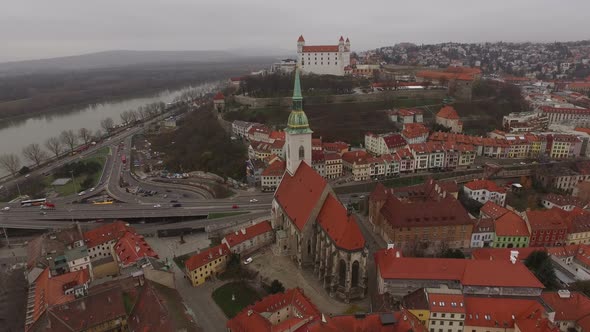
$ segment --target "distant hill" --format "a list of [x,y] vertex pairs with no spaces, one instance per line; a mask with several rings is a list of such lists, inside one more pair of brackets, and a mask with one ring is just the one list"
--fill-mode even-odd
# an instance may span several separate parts
[[175,63],[202,62],[222,62],[243,61],[250,57],[254,57],[254,54],[245,54],[241,52],[229,51],[143,51],[121,50],[108,51],[71,56],[34,60],[19,61],[0,63],[0,75],[4,76],[48,72],[107,68],[124,67],[133,65]]

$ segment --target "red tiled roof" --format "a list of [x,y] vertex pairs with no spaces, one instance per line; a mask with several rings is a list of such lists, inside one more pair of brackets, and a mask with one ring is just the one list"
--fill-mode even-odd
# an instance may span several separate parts
[[510,261],[511,251],[518,251],[519,253],[517,257],[518,260],[523,261],[535,251],[547,251],[546,247],[529,247],[525,248],[478,248],[473,250],[471,254],[472,259],[481,260],[497,260]]
[[320,52],[338,52],[339,50],[339,46],[337,45],[318,45],[314,46],[303,46],[303,53]]
[[321,147],[322,145],[322,139],[320,138],[312,138],[312,146],[317,147]]
[[473,181],[466,183],[464,186],[472,190],[480,190],[484,189],[489,191],[492,192],[504,193],[507,191],[503,188],[498,186],[495,182],[488,180],[473,180]]
[[389,196],[393,194],[393,189],[389,188],[387,188],[380,182],[378,182],[374,189],[369,196],[369,200],[372,201],[385,201]]
[[282,149],[285,143],[285,140],[280,139],[276,139],[271,145],[271,149]]
[[128,224],[122,221],[114,221],[113,223],[102,225],[96,228],[91,230],[84,233],[84,237],[87,247],[91,248],[104,243],[108,242],[112,240],[117,240],[121,237],[127,232],[136,232],[133,228],[129,227]]
[[381,213],[388,224],[395,228],[404,227],[422,227],[452,225],[469,225],[473,224],[466,211],[460,203],[453,196],[449,195],[441,200],[414,201],[405,203],[394,197],[389,197],[381,209]]
[[[491,260],[493,261],[438,258],[418,258],[396,257],[396,249],[383,249],[375,253],[375,261],[382,279],[399,279],[404,280],[408,279],[431,280],[456,280],[467,286],[525,287],[538,288],[543,288],[543,284],[537,280],[524,264],[518,262],[514,264],[509,261]],[[497,271],[504,271],[498,274]]]
[[[373,313],[367,314],[361,317],[352,315],[332,316],[325,317],[325,322],[317,320],[307,326],[305,332],[406,332],[410,331],[415,332],[426,332],[427,329],[413,314],[406,310],[387,313]],[[394,324],[382,324],[382,316],[383,314],[392,315],[395,320]]]
[[497,219],[509,212],[509,210],[491,201],[487,201],[480,209],[480,213],[482,213],[493,219]]
[[428,296],[430,310],[431,312],[448,313],[465,313],[464,298],[463,294],[456,294],[434,293],[429,293]]
[[525,237],[529,237],[529,231],[525,221],[518,215],[511,211],[509,211],[503,215],[495,220],[495,232],[497,236],[508,236]]
[[319,162],[324,162],[325,160],[325,156],[323,151],[313,150],[312,153],[312,163]]
[[415,138],[424,136],[426,135],[427,136],[429,132],[429,129],[421,123],[406,123],[408,124],[404,124],[404,127],[402,131],[402,135],[407,139]]
[[352,164],[357,163],[357,164],[361,163],[365,163],[369,155],[366,151],[359,150],[361,151],[348,151],[343,153],[342,156],[342,160],[348,163]]
[[126,232],[119,240],[114,247],[115,252],[119,259],[119,261],[125,265],[128,265],[134,263],[139,259],[145,257],[151,257],[158,258],[158,256],[147,243],[143,236],[130,232]]
[[298,229],[301,231],[309,219],[313,209],[317,204],[327,184],[327,182],[305,162],[301,162],[293,176],[286,172],[274,196],[281,207],[292,222],[294,222]]
[[338,153],[330,152],[325,152],[324,155],[325,160],[335,160],[342,159],[340,155]]
[[342,142],[323,142],[322,145],[323,149],[329,151],[339,152],[344,150],[348,150],[350,145],[348,143]]
[[562,297],[556,292],[543,292],[541,296],[544,302],[548,304],[555,312],[555,321],[576,321],[586,316],[590,316],[590,299],[583,294],[578,292],[571,292],[566,296]]
[[331,194],[328,195],[318,215],[317,220],[320,225],[329,236],[336,246],[343,249],[352,251],[362,249],[365,244],[365,240],[357,223],[356,217],[347,214],[347,209]]
[[283,161],[277,161],[272,163],[266,168],[264,170],[261,174],[263,176],[281,176],[285,173],[286,163]]
[[407,145],[407,143],[405,139],[399,134],[393,134],[383,137],[383,138],[388,148],[394,148],[401,147]]
[[305,41],[302,35],[300,35],[297,41],[300,42],[304,42]]
[[[237,332],[261,332],[282,331],[288,329],[289,325],[295,325],[300,324],[304,325],[320,318],[321,314],[317,308],[303,293],[299,288],[285,290],[285,293],[279,293],[268,296],[244,309],[233,318],[228,321],[226,325],[229,330]],[[291,316],[287,319],[288,325],[284,327],[284,320],[280,324],[283,329],[278,328],[278,324],[274,326],[268,318],[268,313],[274,313],[284,308],[292,308],[282,317]],[[296,316],[294,312],[300,313]]]
[[567,229],[567,225],[564,221],[566,214],[568,213],[556,207],[548,210],[534,210],[526,211],[526,215],[530,226],[532,231],[539,230]]
[[210,262],[223,256],[229,255],[230,251],[228,247],[224,244],[220,244],[220,245],[204,250],[201,252],[192,256],[185,262],[185,266],[188,271],[192,271]]
[[556,205],[561,206],[573,205],[578,207],[580,208],[584,208],[586,204],[585,204],[578,198],[573,196],[565,195],[560,195],[552,193],[551,193],[544,196],[542,200],[548,201]]
[[263,125],[254,125],[248,130],[248,134],[250,135],[254,135],[257,132],[264,134],[269,135],[271,134],[271,130],[267,127]]
[[196,324],[194,320],[185,307],[183,300],[177,290],[160,285],[146,280],[145,284],[141,289],[132,312],[129,316],[128,323],[130,331],[147,332],[172,331],[201,331]]
[[285,135],[286,135],[284,131],[272,131],[269,136],[270,139],[279,140],[285,141],[286,137]]
[[88,269],[83,269],[75,272],[71,272],[51,277],[49,268],[46,268],[37,278],[34,282],[35,286],[34,292],[33,309],[33,323],[43,314],[47,307],[55,305],[69,302],[75,299],[74,294],[65,295],[65,291],[79,285],[82,285],[86,283],[90,280],[90,275]]
[[219,92],[215,95],[213,99],[216,100],[224,100],[225,97],[224,96],[222,92],[221,91]]
[[460,118],[459,117],[455,109],[451,106],[446,106],[442,108],[441,109],[436,115],[438,117],[454,120],[458,120]]
[[124,305],[123,294],[120,287],[116,287],[97,293],[91,294],[82,298],[73,300],[65,305],[57,305],[49,308],[48,312],[52,313],[48,317],[51,323],[51,327],[46,331],[87,331],[98,326],[127,316]]
[[272,232],[272,227],[268,221],[263,221],[259,223],[238,231],[229,234],[224,237],[224,239],[231,248],[247,240],[255,238],[255,237],[268,232]]
[[543,306],[533,299],[494,298],[476,297],[465,297],[466,313],[464,325],[467,326],[497,328],[499,326],[503,328],[513,329],[516,318],[525,317],[530,315],[536,310],[544,312]]

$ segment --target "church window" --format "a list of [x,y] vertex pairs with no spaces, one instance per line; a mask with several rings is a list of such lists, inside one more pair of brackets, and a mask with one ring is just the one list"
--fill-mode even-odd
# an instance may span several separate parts
[[351,279],[352,287],[357,287],[359,282],[359,263],[360,262],[356,261],[352,264],[352,277]]
[[299,151],[299,160],[303,160],[305,156],[305,154],[304,147],[302,146],[300,146]]
[[343,287],[345,287],[346,277],[346,263],[345,261],[341,259],[339,263],[339,285]]

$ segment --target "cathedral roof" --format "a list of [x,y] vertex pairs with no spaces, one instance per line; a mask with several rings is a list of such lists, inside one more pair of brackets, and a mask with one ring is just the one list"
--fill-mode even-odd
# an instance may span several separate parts
[[299,230],[302,230],[309,219],[312,211],[320,199],[327,182],[305,162],[301,162],[292,177],[288,172],[285,173],[281,182],[275,194],[275,198],[287,215],[290,220],[294,223]]
[[347,250],[358,250],[363,248],[365,244],[365,240],[357,223],[356,217],[353,215],[348,215],[346,208],[330,193],[327,197],[317,218],[318,222],[337,247]]

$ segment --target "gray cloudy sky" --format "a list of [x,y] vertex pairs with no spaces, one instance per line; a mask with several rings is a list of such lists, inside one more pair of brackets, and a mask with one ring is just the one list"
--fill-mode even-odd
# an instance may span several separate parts
[[362,50],[401,42],[432,43],[447,41],[545,41],[590,39],[590,0],[495,0],[491,1],[475,0],[371,0],[359,1],[339,0],[132,0],[0,0],[0,61],[42,58],[116,49],[153,50],[212,50],[241,48],[294,50],[297,37],[302,33],[309,44],[334,43],[340,35],[350,36],[353,50]]

